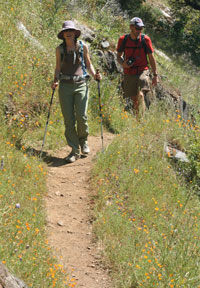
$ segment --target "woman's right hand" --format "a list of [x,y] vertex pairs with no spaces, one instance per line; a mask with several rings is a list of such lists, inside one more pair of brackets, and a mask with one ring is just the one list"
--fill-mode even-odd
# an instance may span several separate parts
[[51,86],[51,87],[54,91],[57,87],[58,85],[58,82],[53,82]]

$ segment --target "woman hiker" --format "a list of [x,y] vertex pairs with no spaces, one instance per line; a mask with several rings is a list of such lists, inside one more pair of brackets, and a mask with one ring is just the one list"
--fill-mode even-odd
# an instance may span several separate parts
[[62,29],[58,34],[58,38],[63,40],[63,43],[56,48],[56,64],[54,80],[51,88],[54,89],[58,86],[58,81],[60,81],[59,86],[59,96],[62,113],[64,118],[65,130],[65,136],[68,144],[72,149],[70,154],[66,158],[67,163],[72,163],[80,158],[80,147],[82,154],[88,154],[90,151],[87,140],[88,136],[87,107],[88,108],[88,76],[86,69],[93,78],[99,81],[101,77],[100,73],[96,73],[90,58],[88,48],[85,43],[77,40],[81,33],[81,31],[75,27],[74,21],[65,21],[63,24]]

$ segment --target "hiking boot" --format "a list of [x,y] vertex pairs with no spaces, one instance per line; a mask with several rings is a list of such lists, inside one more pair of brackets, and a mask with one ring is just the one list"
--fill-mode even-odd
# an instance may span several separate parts
[[82,154],[89,154],[90,153],[90,149],[87,143],[85,143],[82,147],[81,145],[81,150]]
[[73,163],[80,158],[80,154],[79,154],[72,152],[65,158],[65,159],[67,163]]

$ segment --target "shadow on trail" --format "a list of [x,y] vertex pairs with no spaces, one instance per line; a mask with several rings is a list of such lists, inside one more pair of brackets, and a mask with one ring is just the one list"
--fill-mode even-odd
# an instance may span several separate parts
[[[47,164],[48,164],[49,167],[58,167],[71,164],[66,162],[65,158],[62,158],[54,156],[51,155],[46,152],[43,151],[41,155],[41,151],[34,148],[30,148],[30,147],[26,149],[26,152],[28,156],[35,156],[39,158],[39,159]],[[82,159],[86,157],[85,155],[81,155],[81,159]]]
[[45,154],[47,155],[43,156],[43,154],[41,158],[45,163],[47,163],[49,167],[58,167],[63,166],[68,164],[64,158],[60,158],[55,156],[49,155],[46,153]]
[[[49,167],[58,167],[66,165],[73,164],[71,163],[66,162],[65,158],[61,158],[50,155],[47,154],[49,153],[43,152],[41,157],[40,157],[44,162],[48,164]],[[87,157],[88,156],[82,155],[81,154],[81,159],[83,159]]]
[[34,156],[39,158],[39,159],[47,164],[51,167],[57,167],[62,166],[68,164],[64,158],[62,158],[50,155],[48,152],[44,152],[44,150],[41,154],[41,151],[31,147],[30,147],[25,150],[27,155],[30,157],[30,156]]

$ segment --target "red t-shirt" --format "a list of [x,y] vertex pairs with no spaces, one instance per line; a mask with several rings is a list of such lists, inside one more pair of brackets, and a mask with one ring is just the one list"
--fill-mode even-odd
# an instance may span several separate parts
[[124,73],[127,74],[136,74],[149,69],[146,55],[147,54],[153,53],[154,51],[150,37],[146,35],[144,35],[144,39],[146,44],[146,54],[145,52],[143,45],[142,44],[141,35],[140,33],[140,38],[137,40],[133,40],[129,35],[126,42],[124,50],[120,50],[120,48],[123,42],[125,35],[121,36],[118,41],[117,50],[117,52],[123,52],[124,54],[124,60],[126,61],[129,57],[133,57],[135,61],[133,66],[129,68],[124,68]]

